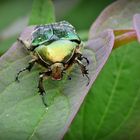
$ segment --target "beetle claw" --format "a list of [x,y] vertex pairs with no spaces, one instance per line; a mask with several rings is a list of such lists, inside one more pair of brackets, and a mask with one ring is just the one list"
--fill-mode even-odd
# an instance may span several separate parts
[[43,95],[42,97],[42,101],[46,108],[47,106],[48,108],[48,105],[45,101],[45,99]]
[[90,78],[89,78],[88,74],[85,74],[86,78],[87,76],[88,82],[86,86],[88,86],[90,82]]
[[83,56],[82,58],[86,60],[87,64],[88,66],[89,64],[89,60],[85,57]]

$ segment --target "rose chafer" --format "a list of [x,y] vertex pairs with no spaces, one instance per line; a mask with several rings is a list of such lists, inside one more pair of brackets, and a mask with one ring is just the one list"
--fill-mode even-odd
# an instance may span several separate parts
[[88,84],[89,82],[88,71],[82,61],[84,59],[85,59],[89,65],[89,63],[88,59],[82,55],[80,51],[82,47],[82,45],[81,41],[74,28],[71,24],[65,21],[61,21],[61,22],[54,23],[46,25],[40,25],[35,27],[34,30],[31,35],[31,44],[27,41],[20,38],[18,39],[25,47],[30,53],[32,57],[32,59],[27,67],[22,69],[17,73],[16,80],[19,81],[18,78],[21,72],[26,71],[26,70],[30,71],[34,65],[36,63],[44,67],[46,71],[40,72],[38,86],[40,95],[42,95],[42,99],[45,106],[47,106],[44,99],[45,91],[45,89],[43,85],[43,80],[49,77],[50,77],[54,80],[61,80],[63,76],[66,72],[74,63],[78,64],[82,72],[83,76],[85,75],[88,79]]

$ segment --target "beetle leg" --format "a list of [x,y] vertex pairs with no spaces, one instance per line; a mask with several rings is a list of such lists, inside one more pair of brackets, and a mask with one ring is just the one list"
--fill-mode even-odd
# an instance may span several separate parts
[[27,70],[30,72],[36,61],[37,60],[33,59],[29,62],[28,66],[22,69],[17,73],[16,78],[15,80],[19,82],[19,75],[23,72]]
[[45,73],[41,74],[40,73],[38,86],[39,92],[39,93],[42,97],[42,101],[45,106],[47,107],[47,104],[45,102],[45,98],[44,97],[46,93],[45,90],[43,83],[44,78],[45,74]]
[[88,58],[84,57],[81,53],[76,54],[79,56],[77,58],[82,61],[84,58],[86,60],[87,64],[88,65],[89,65],[89,61]]
[[88,65],[89,65],[89,61],[88,58],[87,58],[83,56],[81,58],[86,60],[87,64]]
[[44,78],[45,78],[50,75],[49,74],[48,72],[42,72],[44,73],[40,73],[38,86],[39,92],[39,93],[42,97],[42,101],[45,106],[47,107],[48,106],[46,102],[45,101],[45,97],[44,99],[46,92],[45,93],[44,83],[43,85]]
[[88,81],[87,86],[89,85],[90,81],[90,79],[88,75],[89,75],[88,70],[87,70],[85,65],[78,59],[76,58],[75,60],[78,65],[80,66],[83,76],[85,75],[87,77]]

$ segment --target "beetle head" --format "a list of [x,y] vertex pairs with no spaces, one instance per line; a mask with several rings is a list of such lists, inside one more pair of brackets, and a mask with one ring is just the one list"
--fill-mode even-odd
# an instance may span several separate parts
[[52,70],[51,76],[53,80],[61,80],[61,79],[63,75],[64,65],[61,63],[53,63],[55,64],[51,65],[51,72]]

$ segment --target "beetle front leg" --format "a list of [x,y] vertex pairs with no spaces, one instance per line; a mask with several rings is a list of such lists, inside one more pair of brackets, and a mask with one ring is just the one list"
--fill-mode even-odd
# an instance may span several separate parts
[[87,77],[88,81],[87,86],[89,85],[90,81],[90,79],[88,75],[89,75],[88,70],[87,70],[85,65],[78,59],[76,58],[75,60],[78,65],[80,66],[83,76],[85,75]]
[[28,66],[22,69],[17,73],[16,78],[15,80],[19,82],[19,76],[22,72],[27,71],[25,70],[31,71],[31,70],[34,65],[36,61],[37,60],[33,59],[29,62]]
[[38,86],[39,92],[39,93],[42,97],[42,101],[45,106],[47,107],[48,106],[46,102],[45,103],[45,98],[44,98],[46,94],[43,82],[46,77],[48,78],[48,76],[50,76],[49,72],[42,72],[44,73],[40,73]]
[[38,86],[39,92],[39,93],[42,97],[42,101],[45,106],[47,107],[48,106],[45,101],[45,98],[44,97],[46,93],[45,90],[43,83],[44,77],[45,77],[45,73],[41,74],[40,73]]

